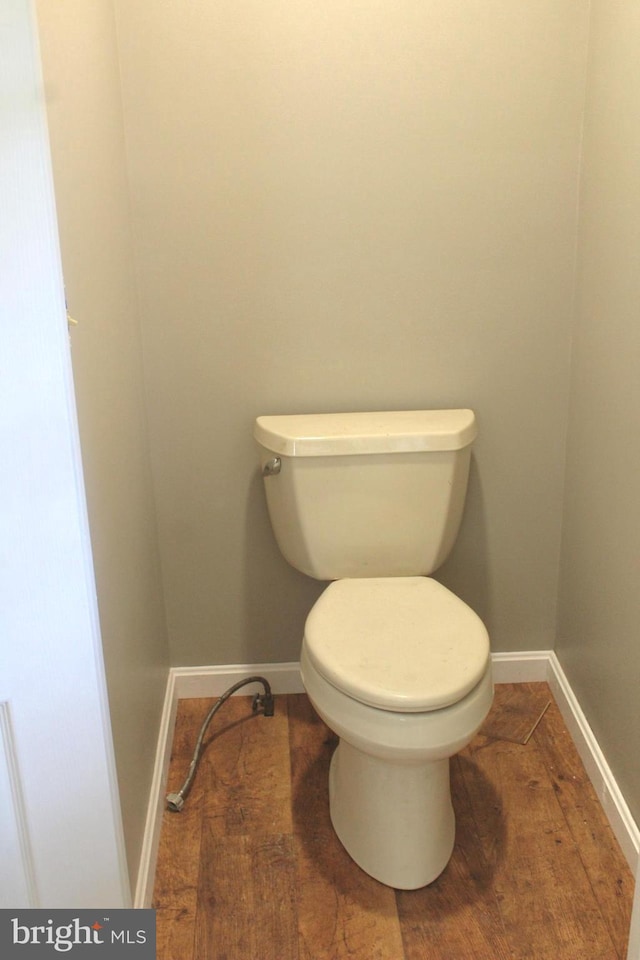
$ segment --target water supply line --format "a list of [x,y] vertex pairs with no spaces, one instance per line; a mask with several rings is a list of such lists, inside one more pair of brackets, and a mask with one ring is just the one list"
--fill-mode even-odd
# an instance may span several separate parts
[[254,714],[261,706],[264,717],[272,717],[274,713],[274,698],[267,680],[259,676],[252,676],[236,683],[221,695],[210,710],[201,727],[186,779],[177,793],[171,793],[166,796],[167,808],[173,812],[180,812],[183,808],[185,800],[191,788],[200,758],[204,737],[209,724],[224,702],[235,692],[242,687],[251,683],[260,682],[264,687],[264,694],[255,694],[252,704],[252,709]]

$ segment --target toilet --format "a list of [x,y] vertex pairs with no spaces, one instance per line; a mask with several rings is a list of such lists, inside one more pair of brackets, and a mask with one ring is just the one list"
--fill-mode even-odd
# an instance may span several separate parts
[[488,633],[480,618],[457,596],[430,576],[446,559],[456,539],[464,507],[472,442],[476,435],[475,415],[468,409],[264,416],[256,419],[254,435],[258,443],[268,511],[277,545],[288,562],[303,574],[329,583],[307,616],[301,652],[301,680],[315,710],[340,739],[329,768],[330,817],[337,836],[353,860],[376,880],[397,889],[415,889],[433,882],[446,867],[453,849],[456,830],[449,785],[449,758],[469,743],[488,714],[493,697]]

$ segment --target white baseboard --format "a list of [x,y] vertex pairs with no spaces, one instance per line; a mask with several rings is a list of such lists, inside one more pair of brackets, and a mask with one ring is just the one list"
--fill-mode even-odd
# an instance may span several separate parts
[[178,702],[173,671],[169,671],[158,737],[155,760],[149,799],[139,867],[133,903],[135,908],[147,908],[151,906],[162,819],[165,804],[164,797],[172,746]]
[[[231,665],[172,668],[171,673],[173,677],[177,699],[219,697],[234,684],[248,677],[255,676],[262,676],[268,681],[274,693],[286,694],[305,692],[301,682],[299,663],[295,662],[282,663]],[[254,692],[253,687],[237,691],[237,695],[248,695]],[[262,689],[258,686],[256,690]]]
[[[249,676],[263,676],[270,684],[274,694],[303,693],[299,663],[233,665],[170,668],[162,717],[134,904],[138,908],[151,906],[153,885],[164,803],[164,796],[178,699],[219,697],[235,683]],[[495,683],[547,681],[549,685],[615,835],[632,871],[636,874],[640,852],[640,832],[554,652],[548,650],[491,654]],[[248,695],[260,686],[237,690],[237,695]]]
[[494,683],[510,683],[541,682],[548,681],[548,665],[552,651],[548,650],[541,651],[507,652],[492,653],[492,666]]

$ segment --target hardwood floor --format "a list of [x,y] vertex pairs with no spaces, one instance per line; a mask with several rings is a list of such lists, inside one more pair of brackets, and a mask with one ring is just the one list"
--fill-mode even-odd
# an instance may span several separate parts
[[[625,956],[634,882],[553,701],[525,744],[494,735],[519,693],[553,700],[545,684],[497,685],[496,704],[486,728],[451,764],[452,793],[457,819],[456,847],[449,865],[436,882],[418,891],[395,891],[368,877],[351,861],[334,834],[329,821],[327,790],[328,764],[337,740],[315,714],[305,695],[277,696],[274,718],[251,714],[251,697],[235,697],[226,702],[211,725],[194,785],[181,814],[164,813],[154,897],[157,912],[158,960],[527,960],[622,960]],[[183,700],[179,707],[167,790],[178,790],[185,778],[198,731],[212,701]]]

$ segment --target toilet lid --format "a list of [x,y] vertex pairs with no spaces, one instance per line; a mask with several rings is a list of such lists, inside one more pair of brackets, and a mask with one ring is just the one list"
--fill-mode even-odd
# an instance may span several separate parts
[[422,712],[449,706],[463,698],[481,679],[489,661],[489,640],[487,630],[480,619],[464,602],[435,580],[424,577],[399,578],[343,579],[330,584],[314,606],[306,622],[304,643],[311,663],[326,680],[355,699],[369,705],[398,712]]

